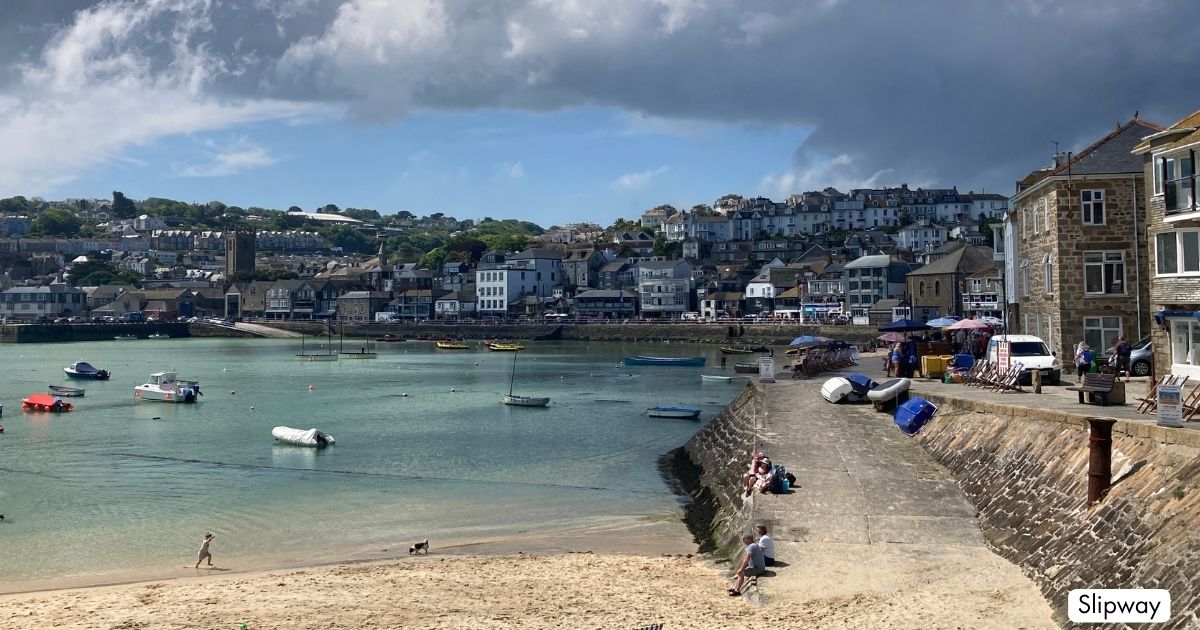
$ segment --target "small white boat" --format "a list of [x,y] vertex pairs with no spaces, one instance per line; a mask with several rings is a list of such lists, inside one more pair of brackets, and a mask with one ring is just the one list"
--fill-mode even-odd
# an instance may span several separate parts
[[542,407],[547,406],[550,401],[550,397],[541,397],[519,396],[510,394],[503,397],[502,404],[513,406],[536,407]]
[[732,378],[731,376],[714,375],[703,375],[702,373],[701,378],[702,382],[724,382],[726,383],[731,382]]
[[841,377],[834,377],[829,379],[822,385],[821,392],[821,396],[830,403],[853,402],[863,398],[855,394],[855,389],[852,383],[848,379]]
[[85,390],[82,388],[58,385],[49,385],[48,387],[49,393],[62,397],[81,397],[85,395]]
[[195,403],[202,394],[198,381],[179,380],[175,371],[165,371],[152,374],[149,382],[135,387],[134,394],[135,399],[176,403]]
[[149,334],[148,339],[170,339],[169,335],[162,333],[154,333],[150,335]]
[[314,447],[318,448],[335,444],[335,439],[330,435],[313,428],[307,430],[283,426],[277,426],[272,429],[272,436],[278,441],[299,446]]
[[667,418],[696,419],[701,414],[701,409],[682,406],[658,406],[647,409],[647,413],[650,417]]
[[138,340],[138,336],[130,334],[126,334],[124,335],[118,335],[114,337],[114,340]]

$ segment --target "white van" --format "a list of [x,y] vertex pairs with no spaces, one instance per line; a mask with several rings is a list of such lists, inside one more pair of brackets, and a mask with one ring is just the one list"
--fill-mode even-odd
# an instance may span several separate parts
[[1020,377],[1020,383],[1027,385],[1031,383],[1033,369],[1040,370],[1043,384],[1054,385],[1060,384],[1062,369],[1061,362],[1039,337],[1028,335],[996,335],[989,340],[986,359],[994,364],[997,362],[998,341],[1010,341],[1010,362],[1015,363],[1020,362],[1024,367]]

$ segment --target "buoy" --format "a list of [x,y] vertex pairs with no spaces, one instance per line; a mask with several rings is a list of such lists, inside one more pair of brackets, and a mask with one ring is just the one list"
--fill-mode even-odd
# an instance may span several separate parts
[[306,388],[310,391],[315,390],[315,389],[314,385],[310,384]]
[[450,391],[451,392],[455,392],[458,391],[454,388],[451,388]]
[[475,366],[479,366],[480,365],[479,362],[475,362],[474,364]]
[[249,408],[250,410],[254,410],[255,408],[254,406],[250,406]]
[[402,397],[408,397],[408,392],[407,394],[406,392],[401,394]]
[[235,395],[236,393],[236,391],[235,390],[231,390],[230,393],[230,395]]

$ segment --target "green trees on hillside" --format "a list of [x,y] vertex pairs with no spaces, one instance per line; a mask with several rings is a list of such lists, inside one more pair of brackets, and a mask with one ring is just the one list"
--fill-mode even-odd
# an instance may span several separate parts
[[74,236],[79,232],[82,222],[71,212],[60,209],[48,209],[36,217],[31,224],[31,230],[35,235],[54,236]]
[[141,288],[142,284],[142,277],[137,273],[129,269],[118,269],[110,263],[102,260],[89,260],[71,266],[69,270],[69,283],[75,286],[98,286],[108,284],[126,284]]

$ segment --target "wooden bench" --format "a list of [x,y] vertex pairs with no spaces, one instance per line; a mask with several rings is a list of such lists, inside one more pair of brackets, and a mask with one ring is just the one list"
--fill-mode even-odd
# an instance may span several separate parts
[[1108,394],[1113,390],[1116,374],[1092,373],[1083,374],[1082,385],[1065,388],[1069,391],[1074,391],[1078,392],[1079,404],[1085,404],[1085,394],[1095,394],[1098,399],[1101,406],[1109,406]]

